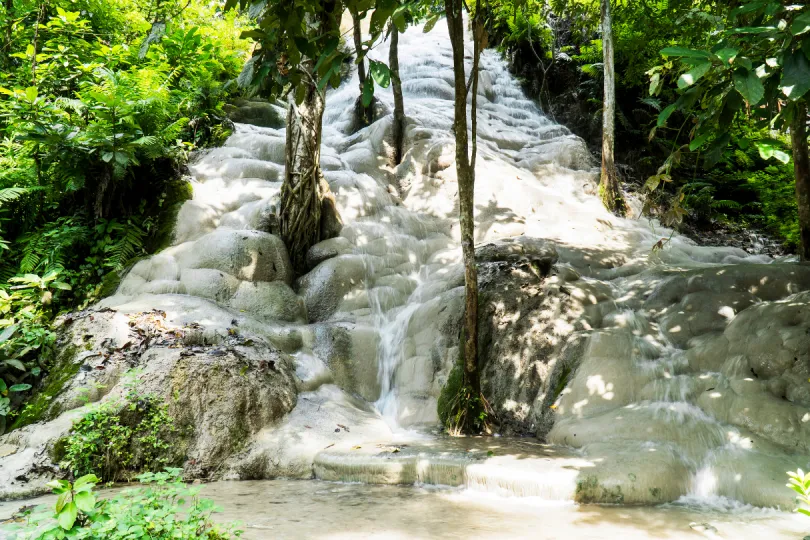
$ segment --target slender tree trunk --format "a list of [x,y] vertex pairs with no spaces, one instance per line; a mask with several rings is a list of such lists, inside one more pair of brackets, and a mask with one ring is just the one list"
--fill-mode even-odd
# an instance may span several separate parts
[[619,185],[618,176],[614,160],[615,108],[615,80],[614,53],[612,31],[611,0],[601,0],[602,36],[604,76],[603,127],[602,162],[601,168],[600,195],[605,206],[608,210],[618,213],[624,213],[626,209],[625,202]]
[[795,184],[801,241],[800,252],[801,261],[810,261],[810,156],[808,151],[807,132],[807,104],[803,101],[799,101],[791,127],[791,134],[794,164]]
[[[476,400],[480,395],[480,376],[478,366],[477,344],[478,338],[478,287],[474,237],[474,169],[470,162],[468,153],[467,102],[467,85],[464,66],[464,30],[462,12],[464,0],[445,0],[445,9],[449,33],[452,45],[453,57],[455,99],[454,120],[456,169],[458,178],[459,200],[459,213],[462,249],[465,271],[465,327],[463,348],[464,352],[464,384]],[[477,79],[477,74],[474,74],[473,82]]]
[[[314,59],[304,59],[301,66],[309,75],[301,84],[305,85],[303,101],[296,104],[295,92],[289,93],[285,153],[285,174],[282,186],[279,215],[279,225],[280,235],[288,249],[292,263],[297,274],[306,272],[306,254],[310,247],[329,235],[325,223],[332,219],[339,221],[332,194],[320,168],[320,153],[325,94],[318,90],[313,72]],[[319,22],[321,32],[328,33],[335,29],[333,14],[336,2],[326,2],[332,9],[326,9]]]
[[14,7],[13,0],[5,0],[4,7],[5,5],[5,25],[4,48],[4,60],[7,65],[10,64],[11,56],[11,51],[12,31],[14,15]]
[[404,134],[405,122],[404,103],[402,91],[402,85],[399,71],[398,54],[398,29],[392,22],[391,27],[391,39],[389,51],[389,66],[391,74],[392,87],[394,100],[393,125],[394,162],[396,166],[401,163],[403,155]]
[[[358,99],[358,105],[362,123],[365,127],[373,121],[373,114],[372,103],[367,107],[363,106],[362,101],[363,88],[366,82],[367,74],[365,64],[365,58],[358,63],[358,72],[360,96]],[[361,20],[357,11],[353,9],[350,12],[352,17],[353,25],[353,37],[356,54],[359,60],[362,53],[362,43]]]

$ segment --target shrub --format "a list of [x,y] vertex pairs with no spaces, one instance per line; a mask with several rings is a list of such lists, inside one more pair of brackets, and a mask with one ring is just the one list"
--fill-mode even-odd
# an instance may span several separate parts
[[178,431],[164,404],[152,396],[140,396],[131,390],[123,403],[117,400],[103,402],[75,422],[69,434],[58,443],[56,452],[62,467],[76,476],[90,474],[98,475],[104,481],[130,481],[137,472],[161,470],[165,466],[174,464],[179,458],[170,438]]
[[138,538],[188,540],[194,539],[224,540],[241,536],[241,532],[230,526],[221,527],[212,522],[211,516],[217,510],[212,501],[198,497],[199,490],[183,483],[180,469],[167,469],[163,472],[142,474],[137,479],[146,487],[126,490],[109,499],[99,500],[93,490],[99,479],[93,475],[82,476],[72,484],[65,480],[58,480],[48,484],[59,497],[52,511],[41,507],[26,515],[17,516],[18,521],[25,520],[24,524],[13,525],[8,529],[13,540],[51,539],[126,540]]

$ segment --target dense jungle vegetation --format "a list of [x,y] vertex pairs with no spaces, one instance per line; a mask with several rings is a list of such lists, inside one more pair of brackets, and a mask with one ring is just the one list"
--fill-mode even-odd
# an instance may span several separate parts
[[193,150],[220,142],[231,130],[222,106],[237,94],[235,79],[242,67],[248,44],[239,38],[241,21],[236,14],[225,14],[216,3],[149,1],[28,2],[8,0],[2,19],[2,73],[0,77],[0,290],[0,424],[18,404],[17,394],[27,391],[45,369],[55,336],[49,325],[57,313],[86,306],[115,288],[120,272],[136,258],[159,248],[169,237],[177,209],[188,196],[188,184],[181,179],[184,165]]
[[[340,84],[344,64],[353,60],[362,70],[358,99],[358,126],[371,121],[374,87],[400,86],[395,46],[388,63],[364,59],[375,44],[422,22],[428,28],[447,22],[454,48],[456,167],[458,171],[462,244],[466,266],[467,304],[462,383],[451,409],[451,429],[480,432],[488,411],[481,394],[476,357],[477,282],[472,220],[476,149],[476,101],[477,69],[482,48],[498,47],[549,115],[585,139],[596,155],[602,153],[606,89],[615,87],[616,153],[606,167],[616,168],[625,192],[639,195],[647,214],[694,232],[729,224],[767,231],[805,259],[810,248],[810,195],[803,186],[810,178],[807,150],[805,95],[810,89],[810,7],[763,0],[348,0],[228,1],[168,0],[4,0],[0,28],[0,432],[20,426],[27,401],[48,369],[56,337],[51,322],[61,313],[84,308],[112,291],[121,275],[136,259],[161,248],[168,240],[178,207],[190,195],[183,168],[195,150],[216,145],[229,135],[228,103],[247,97],[287,100],[289,107],[287,162],[281,198],[280,233],[298,270],[309,247],[328,236],[331,194],[319,167],[319,141],[326,89]],[[77,497],[63,530],[73,529],[79,510],[85,516],[78,526],[94,523],[95,501],[78,504],[97,480],[87,477],[55,488]],[[341,31],[344,10],[358,23],[370,17],[369,36]],[[464,73],[464,32],[469,23],[474,43],[471,74]],[[400,92],[395,116],[402,127],[407,109]],[[796,483],[807,498],[810,480],[802,476]],[[472,117],[468,126],[467,95],[472,91]],[[400,132],[395,162],[402,156]],[[622,213],[625,205],[608,205]]]

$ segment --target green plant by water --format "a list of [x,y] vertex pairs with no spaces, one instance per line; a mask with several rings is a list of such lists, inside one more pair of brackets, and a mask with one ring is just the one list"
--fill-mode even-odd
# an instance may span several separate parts
[[135,392],[130,384],[130,390],[124,399],[105,401],[96,406],[75,422],[69,434],[56,445],[61,467],[76,476],[93,474],[105,481],[129,481],[139,472],[159,470],[176,462],[173,440],[178,432],[173,419],[168,413],[166,405],[153,396],[142,396]]
[[11,538],[17,540],[83,539],[126,540],[139,538],[162,539],[187,539],[224,540],[242,536],[232,525],[221,526],[213,523],[212,514],[217,510],[212,501],[198,497],[199,488],[186,485],[183,481],[180,469],[168,468],[161,472],[140,474],[137,479],[143,487],[123,491],[110,498],[100,499],[94,489],[100,479],[91,474],[80,477],[73,483],[66,480],[57,480],[48,484],[58,496],[53,508],[40,507],[16,516],[17,523],[8,528]]

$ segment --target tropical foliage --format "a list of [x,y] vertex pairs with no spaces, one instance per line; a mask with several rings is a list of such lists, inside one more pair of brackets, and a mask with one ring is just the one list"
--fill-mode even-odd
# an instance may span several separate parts
[[72,482],[57,479],[48,485],[58,497],[53,509],[38,507],[15,516],[16,524],[8,528],[12,538],[17,540],[48,539],[123,540],[137,538],[190,540],[194,539],[223,540],[241,536],[241,532],[230,526],[219,526],[212,521],[212,514],[217,510],[212,501],[198,497],[199,487],[190,487],[183,483],[180,469],[169,469],[162,472],[141,474],[138,478],[143,487],[123,491],[109,498],[99,499],[94,489],[99,479],[92,474],[83,476]]

